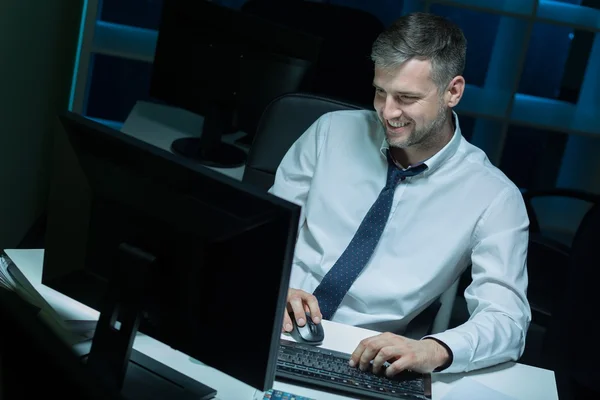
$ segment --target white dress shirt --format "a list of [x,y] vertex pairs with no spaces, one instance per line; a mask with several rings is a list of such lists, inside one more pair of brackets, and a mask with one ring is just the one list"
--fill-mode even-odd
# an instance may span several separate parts
[[[471,318],[463,325],[432,336],[445,343],[453,351],[453,363],[443,372],[461,372],[518,359],[523,351],[531,314],[526,295],[527,282],[526,263],[529,221],[520,191],[501,171],[491,164],[484,152],[467,142],[461,135],[457,117],[454,113],[456,129],[450,143],[425,162],[429,169],[419,175],[407,178],[397,186],[389,219],[375,251],[367,265],[352,286],[331,320],[381,331],[402,332],[408,323],[453,284],[471,263],[473,283],[464,292]],[[330,112],[316,121],[291,147],[279,166],[271,193],[301,206],[302,212],[289,287],[312,293],[345,249],[386,182],[387,169],[385,132],[375,112],[367,110]]]

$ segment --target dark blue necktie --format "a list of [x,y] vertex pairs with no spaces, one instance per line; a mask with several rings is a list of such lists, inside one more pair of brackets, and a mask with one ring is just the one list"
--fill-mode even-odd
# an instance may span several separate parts
[[376,200],[367,213],[349,244],[338,260],[328,272],[313,293],[317,298],[324,319],[331,319],[351,286],[370,259],[382,234],[389,217],[396,187],[400,181],[408,177],[416,175],[426,170],[427,166],[423,164],[404,170],[397,167],[388,154],[388,165],[387,182]]

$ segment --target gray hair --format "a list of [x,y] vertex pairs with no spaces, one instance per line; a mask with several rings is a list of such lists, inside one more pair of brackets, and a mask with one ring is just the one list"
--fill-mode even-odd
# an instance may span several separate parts
[[387,29],[378,36],[372,47],[371,59],[377,67],[388,69],[397,67],[411,59],[430,60],[432,67],[432,79],[440,90],[444,90],[453,78],[464,73],[467,41],[461,29],[450,21],[440,16],[426,13],[412,13],[403,16],[397,20]]

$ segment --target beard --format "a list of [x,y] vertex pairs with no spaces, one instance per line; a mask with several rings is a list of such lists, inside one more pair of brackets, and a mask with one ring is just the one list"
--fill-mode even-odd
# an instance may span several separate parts
[[[414,121],[410,121],[412,130],[406,138],[395,138],[386,134],[386,139],[390,147],[401,148],[403,149],[417,146],[424,149],[435,145],[438,134],[442,129],[448,118],[448,108],[441,103],[436,116],[436,117],[424,126],[418,127],[415,125]],[[387,127],[385,121],[381,121],[385,129],[387,134]]]

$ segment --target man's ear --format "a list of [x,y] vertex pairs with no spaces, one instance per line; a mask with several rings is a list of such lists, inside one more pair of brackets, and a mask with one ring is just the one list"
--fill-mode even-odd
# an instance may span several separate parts
[[444,101],[448,107],[452,108],[456,106],[460,101],[464,92],[465,86],[465,81],[464,77],[460,76],[455,76],[449,84],[445,93],[445,97]]

